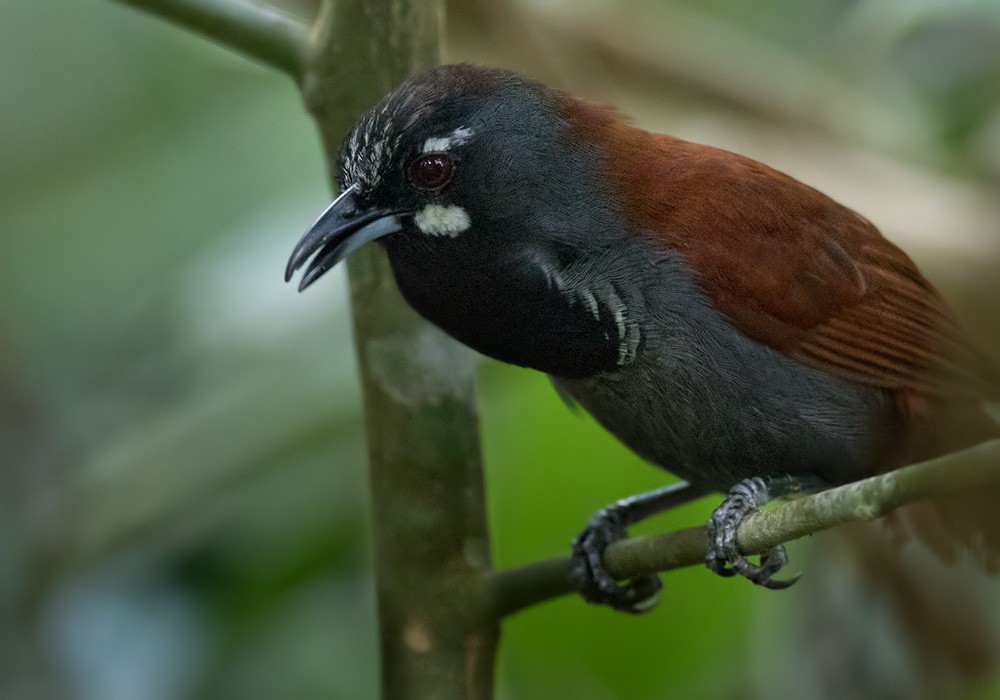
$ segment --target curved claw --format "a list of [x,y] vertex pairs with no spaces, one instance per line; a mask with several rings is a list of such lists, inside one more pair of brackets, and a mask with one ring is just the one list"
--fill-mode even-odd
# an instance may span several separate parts
[[604,568],[602,560],[603,551],[610,544],[627,536],[626,529],[619,516],[613,508],[606,508],[595,513],[585,529],[574,539],[568,576],[572,585],[588,602],[607,605],[617,610],[634,613],[641,613],[652,609],[658,601],[662,584],[658,576],[651,575],[620,582],[611,577]]
[[755,511],[769,500],[769,489],[767,483],[759,478],[751,478],[738,483],[732,488],[724,502],[714,511],[708,523],[709,543],[706,555],[706,566],[720,576],[729,577],[737,574],[760,586],[774,590],[784,589],[794,584],[802,575],[797,574],[789,579],[777,580],[772,577],[787,564],[788,558],[784,546],[780,545],[762,555],[759,564],[755,564],[746,559],[738,549],[736,541],[737,529],[747,515]]

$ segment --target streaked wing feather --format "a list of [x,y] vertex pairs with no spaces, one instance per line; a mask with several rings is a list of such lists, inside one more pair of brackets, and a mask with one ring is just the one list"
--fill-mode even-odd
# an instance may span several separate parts
[[1000,397],[1000,380],[987,361],[969,344],[942,298],[905,253],[883,237],[871,222],[816,190],[768,166],[730,152],[634,128],[612,110],[575,101],[565,115],[583,139],[604,145],[613,156],[608,170],[624,197],[624,210],[638,230],[649,232],[659,243],[686,256],[705,295],[747,336],[807,363],[858,382],[906,393],[971,399]]

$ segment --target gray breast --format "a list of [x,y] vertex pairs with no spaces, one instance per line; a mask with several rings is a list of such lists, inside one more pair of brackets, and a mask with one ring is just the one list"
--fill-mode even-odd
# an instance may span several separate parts
[[669,263],[648,288],[627,300],[632,320],[640,319],[642,341],[633,363],[582,379],[552,379],[559,389],[575,399],[602,425],[643,458],[687,480],[720,491],[749,476],[816,475],[833,484],[859,478],[873,469],[879,442],[890,430],[891,414],[882,392],[840,379],[804,365],[742,335],[715,310],[692,282]]

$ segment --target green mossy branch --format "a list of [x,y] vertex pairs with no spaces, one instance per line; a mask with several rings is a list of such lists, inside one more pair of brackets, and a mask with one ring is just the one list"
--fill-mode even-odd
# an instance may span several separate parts
[[[875,519],[907,504],[966,493],[979,489],[1000,487],[1000,440],[993,440],[962,451],[791,501],[778,503],[748,517],[739,529],[737,541],[744,554],[759,554],[783,543],[851,522]],[[604,562],[610,574],[620,580],[704,563],[707,540],[706,527],[694,527],[672,532],[632,538],[612,544],[605,553]],[[489,575],[480,602],[495,616],[500,617],[511,614],[531,605],[571,592],[566,575],[569,558],[558,557]]]
[[302,75],[309,28],[307,24],[275,7],[259,4],[251,0],[117,0],[122,3],[164,18],[251,58],[272,66],[298,80]]

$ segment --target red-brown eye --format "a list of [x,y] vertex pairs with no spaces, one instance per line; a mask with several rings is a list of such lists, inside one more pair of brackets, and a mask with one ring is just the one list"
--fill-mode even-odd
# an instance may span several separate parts
[[408,177],[411,183],[420,188],[431,190],[439,189],[449,182],[452,176],[454,168],[453,161],[447,153],[431,153],[419,156],[411,162],[407,170]]

